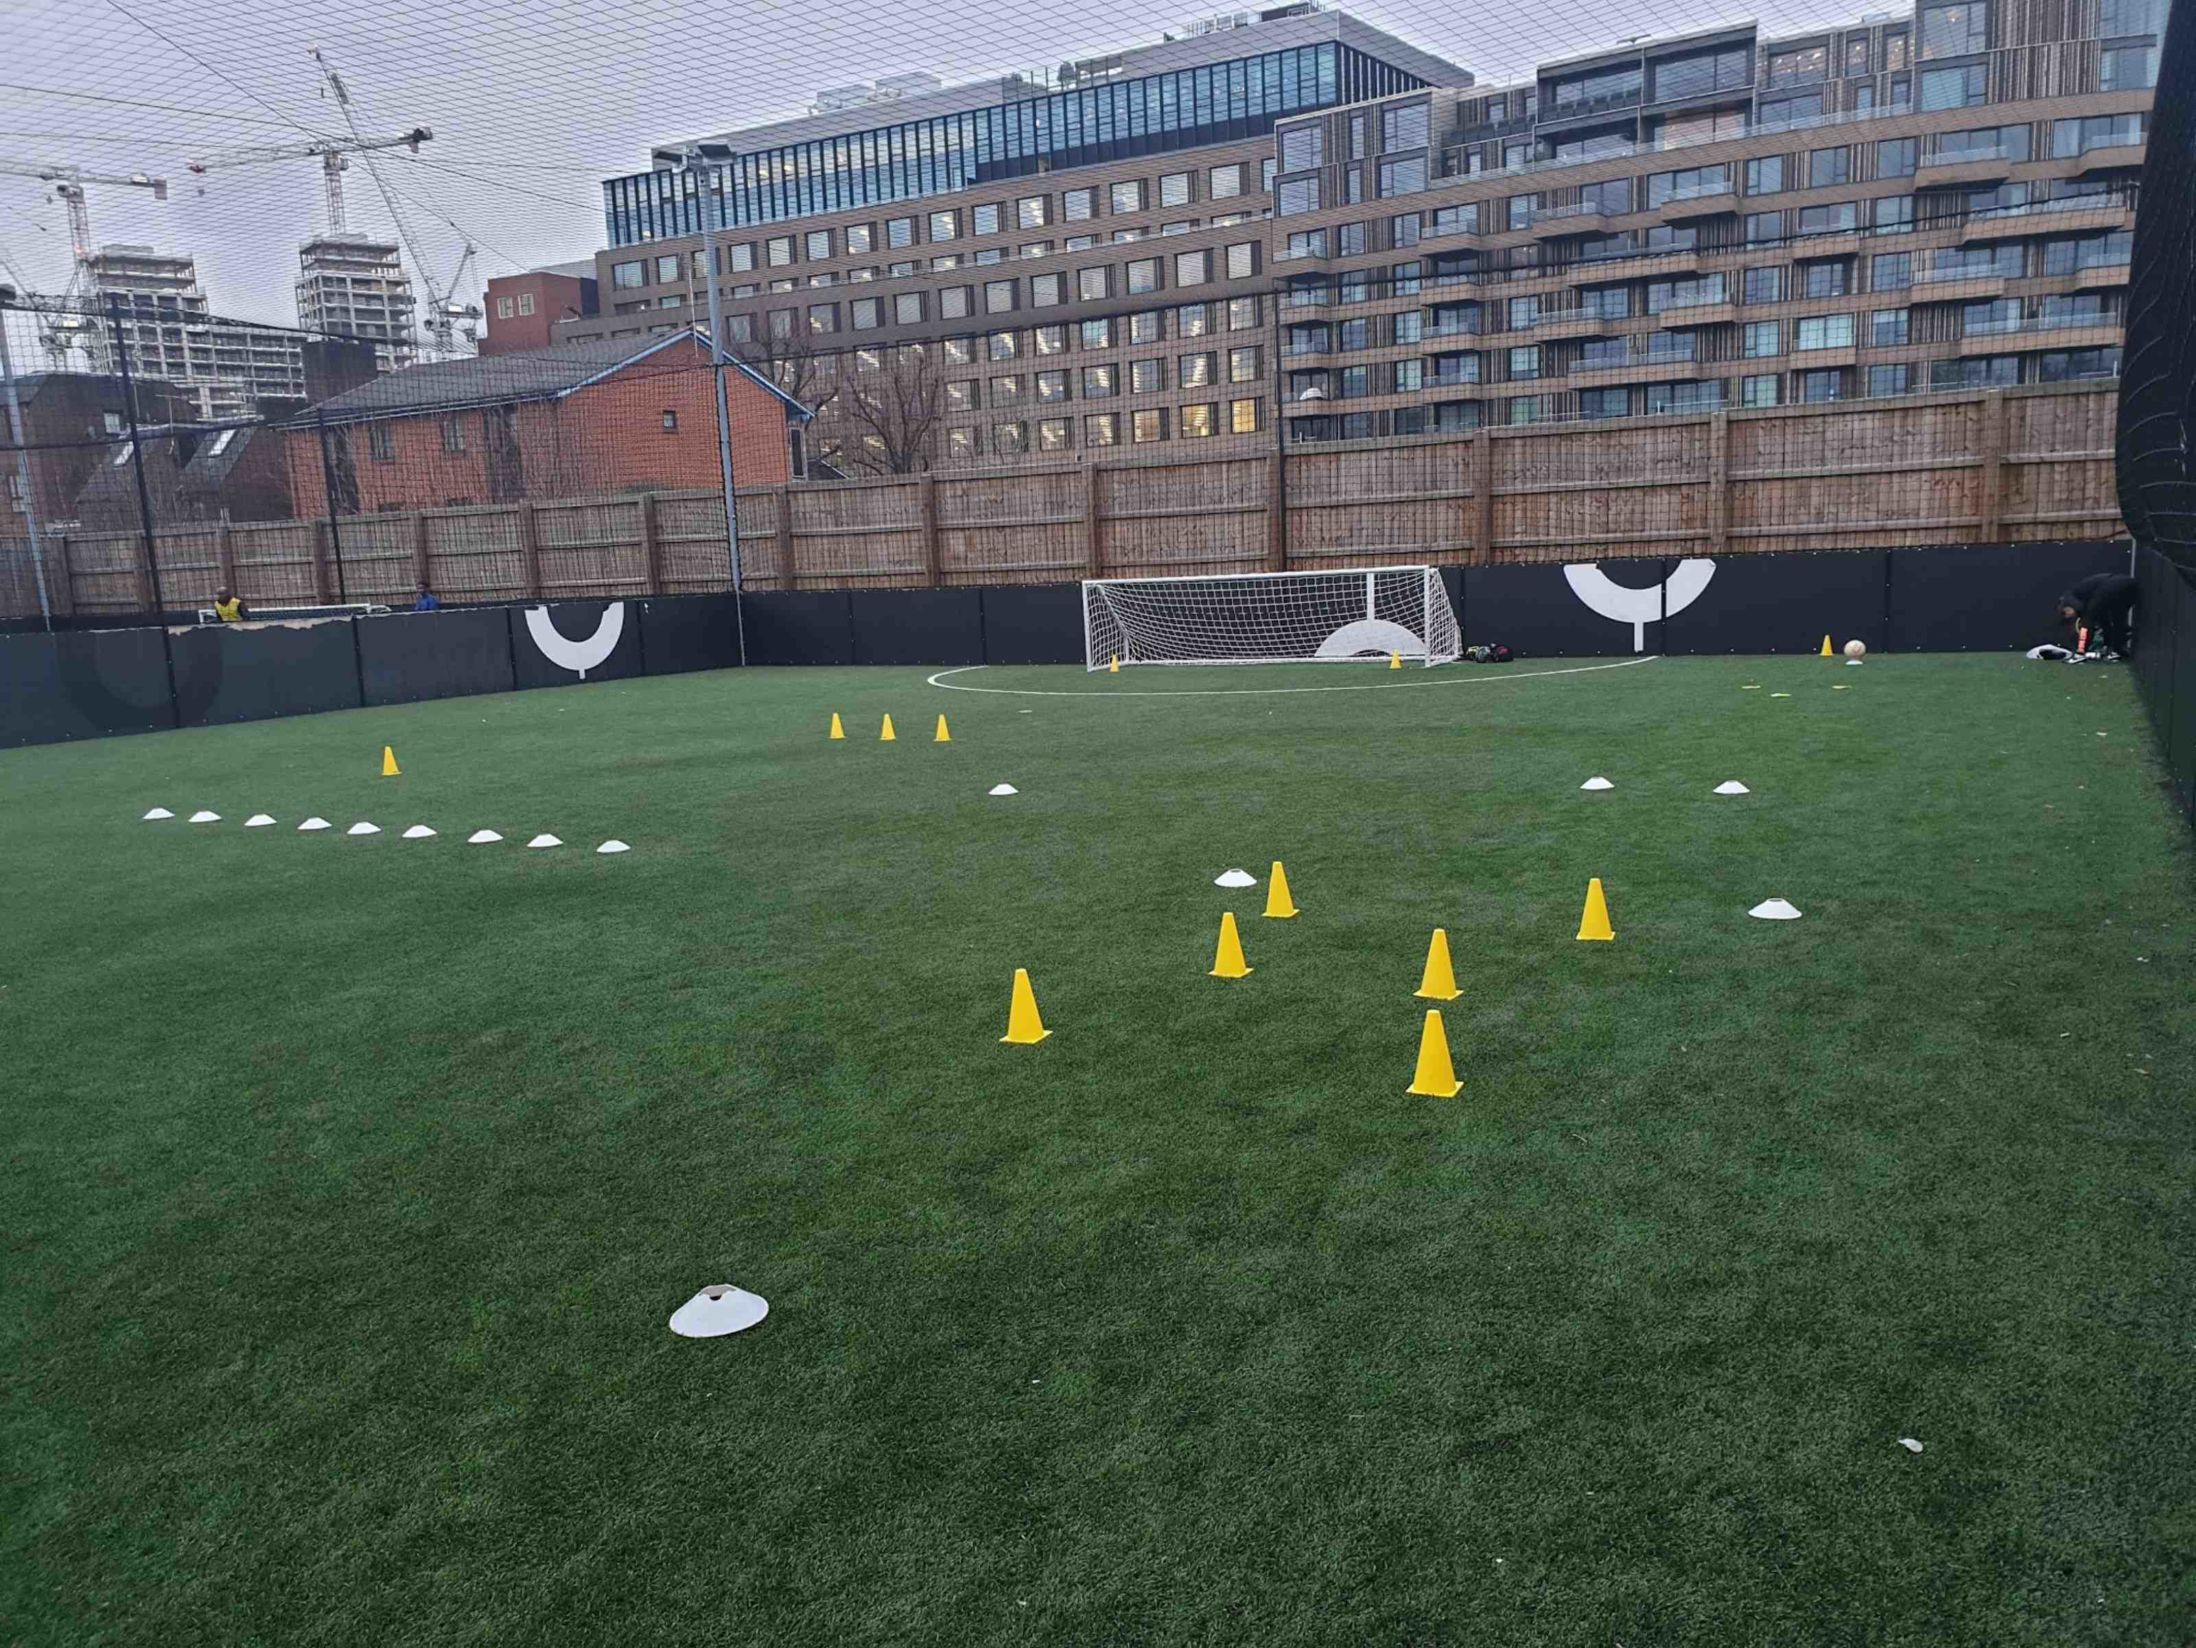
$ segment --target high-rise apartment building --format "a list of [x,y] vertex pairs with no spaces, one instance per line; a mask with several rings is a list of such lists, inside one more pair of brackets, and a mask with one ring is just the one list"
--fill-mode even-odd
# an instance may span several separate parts
[[1497,89],[1340,14],[1298,8],[1060,72],[871,103],[727,137],[690,165],[691,145],[658,150],[658,171],[606,184],[612,246],[596,258],[603,313],[561,335],[613,335],[683,325],[704,298],[696,215],[705,199],[725,223],[718,251],[730,342],[790,373],[852,381],[914,358],[942,400],[930,461],[999,464],[1238,435],[1316,441],[1398,437],[1545,418],[1608,418],[2116,373],[2130,225],[2164,0],[1954,0],[1785,40],[1736,27],[1548,65],[1527,85]]
[[302,329],[372,342],[379,371],[388,372],[410,365],[417,358],[416,305],[411,284],[402,269],[398,246],[361,236],[331,234],[315,238],[301,246],[296,296],[298,324]]
[[107,245],[87,260],[88,289],[97,316],[86,316],[80,337],[99,373],[119,372],[116,328],[128,350],[130,373],[138,380],[164,383],[182,393],[200,421],[252,418],[263,400],[301,398],[305,391],[300,339],[294,332],[213,318],[191,257],[162,254],[144,245]]

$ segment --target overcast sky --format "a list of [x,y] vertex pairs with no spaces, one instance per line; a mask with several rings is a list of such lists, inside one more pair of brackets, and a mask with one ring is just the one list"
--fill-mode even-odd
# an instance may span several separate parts
[[[929,70],[950,82],[1153,41],[1198,13],[1165,0],[1120,0],[1103,8],[1030,0],[1004,10],[963,0],[851,0],[823,5],[679,0],[485,0],[458,6],[400,0],[5,0],[6,63],[0,65],[0,166],[78,165],[92,171],[165,175],[171,191],[164,205],[129,187],[91,187],[93,238],[193,254],[216,311],[279,323],[293,322],[297,244],[323,227],[319,163],[298,158],[191,175],[186,162],[240,147],[300,142],[344,129],[310,52],[318,46],[347,81],[359,130],[370,138],[425,124],[437,134],[418,159],[355,164],[345,180],[352,229],[392,236],[394,210],[436,288],[450,282],[468,241],[478,250],[459,296],[474,298],[487,275],[587,256],[604,244],[599,180],[646,167],[652,144],[800,113],[818,89],[900,71]],[[1675,35],[1750,15],[1706,0],[1547,0],[1532,6],[1381,0],[1341,8],[1501,84],[1544,60],[1644,33]],[[70,275],[65,212],[35,178],[0,177],[0,241],[10,282],[58,292]],[[1784,0],[1755,14],[1777,30],[1858,14],[1866,5]]]

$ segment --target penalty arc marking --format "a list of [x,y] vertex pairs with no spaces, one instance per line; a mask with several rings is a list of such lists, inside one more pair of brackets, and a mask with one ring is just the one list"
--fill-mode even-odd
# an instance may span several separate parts
[[1317,693],[1423,690],[1463,684],[1499,684],[1503,682],[1576,675],[1631,668],[1657,661],[1657,654],[1610,663],[1526,672],[1449,675],[1443,679],[1344,686],[1216,689],[1193,689],[1178,691],[1115,690],[1071,691],[982,687],[948,681],[946,677],[990,667],[982,665],[957,667],[926,676],[926,684],[946,690],[1014,696],[1043,696],[1085,699],[1287,695]]
[[556,627],[545,605],[527,608],[524,614],[528,631],[536,646],[550,662],[575,673],[584,679],[588,670],[599,667],[614,651],[622,635],[625,611],[623,601],[606,606],[594,634],[579,640],[566,637]]

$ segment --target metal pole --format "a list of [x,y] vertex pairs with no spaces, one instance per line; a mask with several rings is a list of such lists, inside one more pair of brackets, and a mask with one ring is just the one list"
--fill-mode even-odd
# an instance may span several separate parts
[[128,347],[121,326],[121,301],[118,295],[109,294],[107,308],[124,403],[127,433],[131,448],[140,513],[141,533],[154,609],[154,621],[161,637],[173,720],[178,729],[183,725],[175,680],[171,639],[166,620],[166,609],[153,530],[149,493],[143,463],[143,445],[140,435]]
[[15,447],[18,482],[24,510],[41,617],[48,633],[52,631],[52,617],[43,562],[39,517],[18,392],[12,366],[12,354],[7,338],[6,311],[0,308],[0,383],[4,383],[10,440]]
[[707,172],[696,172],[700,156],[689,150],[684,166],[688,176],[698,176],[697,205],[701,220],[707,294],[709,334],[713,367],[720,466],[727,530],[732,592],[734,596],[737,652],[741,665],[746,664],[740,538],[725,373],[726,352],[723,346],[723,317],[717,263],[716,224],[710,208]]
[[335,474],[331,459],[324,413],[316,410],[316,425],[321,455],[330,530],[331,548],[335,565],[339,602],[348,604],[348,598],[339,527],[337,523],[338,509]]

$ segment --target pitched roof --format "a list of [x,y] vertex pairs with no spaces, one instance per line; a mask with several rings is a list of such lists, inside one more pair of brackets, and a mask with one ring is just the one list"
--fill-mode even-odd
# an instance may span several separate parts
[[[346,423],[517,402],[560,398],[590,385],[667,348],[689,343],[707,350],[707,335],[697,328],[687,328],[649,339],[603,339],[558,343],[544,349],[426,363],[385,374],[328,399],[291,421],[289,427],[311,426],[324,417],[330,423]],[[762,374],[735,360],[729,363],[782,402],[794,417],[805,420],[812,414]]]

